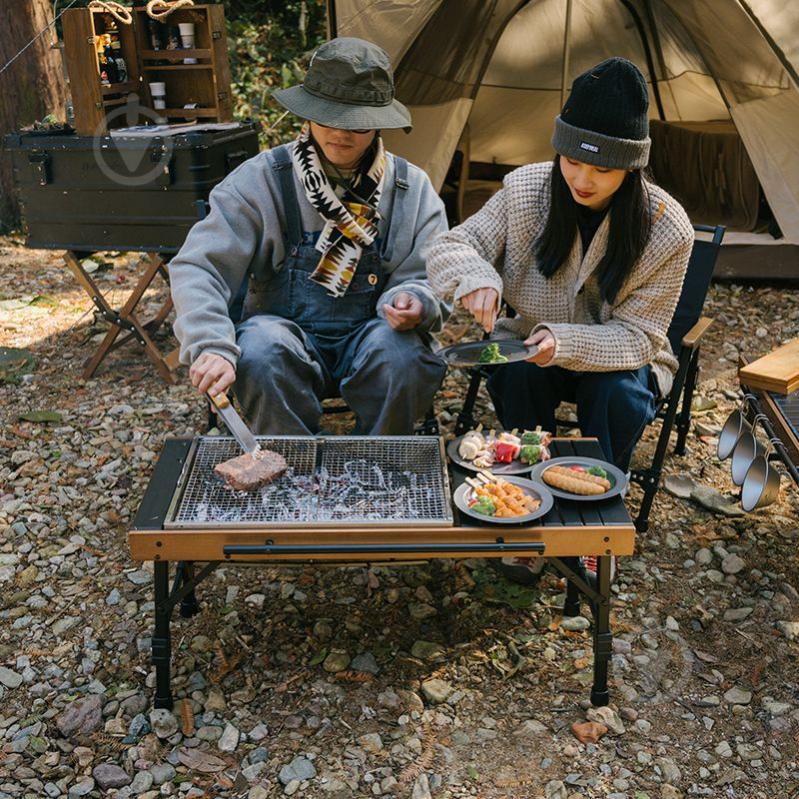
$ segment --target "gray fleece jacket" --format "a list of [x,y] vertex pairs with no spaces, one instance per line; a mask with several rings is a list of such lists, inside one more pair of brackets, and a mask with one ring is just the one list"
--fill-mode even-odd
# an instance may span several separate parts
[[[246,276],[279,266],[285,258],[283,231],[284,209],[277,174],[273,168],[269,152],[263,152],[242,164],[213,189],[210,196],[210,214],[193,226],[182,248],[169,264],[171,291],[176,311],[175,332],[181,346],[180,362],[190,366],[203,351],[221,355],[235,365],[240,354],[229,309]],[[408,166],[408,186],[395,210],[394,156],[388,155],[384,189],[378,208],[380,216],[378,245],[384,240],[390,223],[391,259],[382,265],[388,274],[384,292],[377,302],[377,314],[382,316],[382,305],[391,303],[397,291],[411,291],[423,302],[424,315],[418,331],[438,331],[450,310],[428,286],[421,249],[430,239],[447,229],[444,207],[425,172],[413,165]],[[302,218],[304,240],[312,240],[323,227],[323,219],[308,202],[295,173],[294,183]]]

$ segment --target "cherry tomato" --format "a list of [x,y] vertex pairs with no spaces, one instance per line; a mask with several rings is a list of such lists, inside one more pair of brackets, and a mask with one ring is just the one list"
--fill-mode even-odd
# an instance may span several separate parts
[[583,473],[587,471],[585,467],[578,465],[573,465],[569,467],[570,470]]

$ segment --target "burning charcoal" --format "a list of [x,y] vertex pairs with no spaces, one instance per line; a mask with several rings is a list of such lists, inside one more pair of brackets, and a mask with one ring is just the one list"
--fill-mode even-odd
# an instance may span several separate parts
[[233,489],[241,491],[252,491],[270,482],[284,473],[287,468],[286,460],[278,453],[268,450],[263,450],[256,459],[251,454],[247,453],[216,465],[213,470]]

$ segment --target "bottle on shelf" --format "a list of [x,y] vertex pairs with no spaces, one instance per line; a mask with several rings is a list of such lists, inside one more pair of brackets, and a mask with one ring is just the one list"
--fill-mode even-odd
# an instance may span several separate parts
[[149,36],[151,49],[157,51],[164,49],[164,27],[160,22],[151,18],[147,18],[147,28]]
[[111,42],[112,56],[117,72],[117,81],[121,83],[127,82],[129,75],[126,62],[122,54],[122,47],[120,38],[118,32],[111,32]]
[[113,49],[109,41],[104,48],[104,56],[106,64],[106,70],[108,79],[111,84],[119,83],[119,78],[118,69],[114,57]]
[[109,62],[105,47],[105,39],[104,35],[97,36],[97,55],[101,82],[105,85],[110,85],[111,81],[111,71]]
[[168,35],[166,49],[171,50],[175,50],[182,49],[182,44],[179,27],[175,25],[176,26],[169,26],[168,31]]

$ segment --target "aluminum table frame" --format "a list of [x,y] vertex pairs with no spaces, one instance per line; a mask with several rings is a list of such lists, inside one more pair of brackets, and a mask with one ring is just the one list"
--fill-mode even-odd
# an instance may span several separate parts
[[[492,527],[454,511],[454,527],[417,527],[381,525],[331,529],[259,528],[218,531],[199,529],[164,530],[163,524],[193,439],[168,439],[165,444],[128,537],[133,559],[154,561],[155,624],[152,639],[152,661],[156,669],[155,708],[172,708],[170,620],[174,607],[179,604],[181,617],[189,617],[200,611],[194,589],[222,563],[252,564],[283,563],[404,561],[436,558],[502,557],[511,553],[522,556],[548,556],[553,567],[568,580],[564,616],[578,616],[582,600],[589,602],[593,615],[594,675],[590,701],[598,707],[609,703],[608,669],[612,654],[612,633],[610,629],[611,582],[611,556],[632,555],[635,542],[635,527],[621,497],[601,502],[572,502],[556,499],[554,509],[531,525]],[[596,439],[554,439],[551,448],[553,457],[568,455],[603,458]],[[594,555],[599,560],[595,579],[582,568],[579,556]],[[452,493],[469,474],[455,466],[451,471]],[[170,560],[177,563],[171,587],[169,573]],[[196,572],[195,563],[206,564]]]

